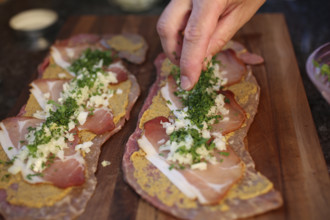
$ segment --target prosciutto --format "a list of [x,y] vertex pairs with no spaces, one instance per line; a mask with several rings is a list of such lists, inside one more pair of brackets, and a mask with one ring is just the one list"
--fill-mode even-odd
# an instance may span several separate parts
[[108,66],[105,71],[108,72],[112,72],[116,74],[117,82],[118,83],[111,83],[111,85],[115,85],[127,80],[128,78],[128,73],[126,69],[120,61],[118,61]]
[[[31,172],[25,163],[18,158],[14,160],[14,165],[20,167],[23,178],[27,181],[32,183],[45,182],[50,182],[56,186],[64,188],[69,186],[80,185],[84,182],[84,162],[79,152],[72,151],[77,143],[77,134],[74,142],[68,143],[68,149],[65,150],[65,156],[63,159],[55,158],[53,163],[45,164],[49,167],[43,171],[43,177],[37,176],[33,178],[27,178],[28,175],[34,175],[35,173]],[[0,141],[1,145],[6,152],[11,161],[21,148],[27,145],[26,135],[28,132],[28,128],[35,128],[41,125],[45,121],[29,117],[12,117],[4,120],[0,123],[1,128],[0,133]],[[9,150],[11,146],[13,149]]]
[[173,183],[175,185],[191,199],[197,199],[202,204],[214,204],[220,200],[231,186],[242,177],[244,164],[241,161],[231,149],[229,146],[226,152],[230,156],[221,156],[215,152],[217,161],[223,161],[212,164],[208,164],[207,170],[201,170],[186,168],[183,170],[175,169],[169,170],[170,165],[163,156],[159,156],[160,153],[159,148],[162,142],[166,141],[170,138],[166,133],[166,129],[163,127],[161,122],[167,122],[168,120],[163,117],[158,117],[149,121],[144,124],[144,134],[139,142],[140,147],[147,153],[146,158],[169,178]]
[[[96,35],[84,34],[82,35],[78,35],[73,38],[66,40],[61,41],[57,41],[51,48],[51,50],[50,54],[56,64],[65,69],[68,70],[68,69],[73,61],[80,57],[83,52],[84,51],[89,48],[89,49],[96,50],[96,49],[101,50],[105,50],[105,49],[100,43],[100,37]],[[69,71],[73,76],[74,74]]]
[[226,103],[224,107],[229,110],[228,114],[222,116],[222,119],[217,123],[213,125],[212,126],[212,131],[215,132],[220,132],[224,135],[234,131],[240,128],[243,124],[246,119],[245,111],[244,110],[236,101],[234,97],[234,94],[229,90],[225,90],[227,91],[219,91],[219,93],[225,96],[225,103]]
[[24,145],[25,136],[28,132],[28,128],[30,127],[34,128],[38,126],[45,121],[43,120],[30,117],[11,117],[3,120],[0,124],[0,142],[2,147],[5,151],[10,160],[11,159],[17,154],[19,149]]
[[239,82],[247,72],[247,70],[243,62],[239,59],[237,57],[235,53],[232,49],[228,49],[223,51],[222,51],[216,55],[216,60],[220,61],[219,66],[219,70],[221,74],[225,79],[226,77],[226,82],[221,86],[229,86]]
[[172,75],[171,75],[167,77],[167,81],[164,87],[160,88],[162,89],[160,90],[162,95],[165,100],[169,101],[168,106],[171,110],[173,110],[182,109],[183,107],[182,103],[179,97],[176,96],[175,93],[178,89],[176,82]]
[[255,65],[260,64],[264,62],[264,59],[260,56],[256,54],[252,53],[249,52],[243,45],[236,41],[229,41],[225,47],[226,48],[230,48],[234,50],[238,58],[242,60],[245,64]]
[[30,91],[34,96],[42,109],[45,110],[48,100],[52,100],[56,102],[57,102],[60,97],[61,92],[63,91],[63,87],[64,83],[68,82],[70,80],[65,80],[45,79],[36,79],[38,80],[34,80],[31,84],[31,88],[32,87]]
[[99,135],[112,130],[116,127],[113,121],[113,115],[111,111],[109,109],[105,108],[98,108],[94,110],[92,115],[88,116],[87,120],[86,121],[83,125],[79,126],[79,129],[83,130],[87,130],[92,132],[95,134]]

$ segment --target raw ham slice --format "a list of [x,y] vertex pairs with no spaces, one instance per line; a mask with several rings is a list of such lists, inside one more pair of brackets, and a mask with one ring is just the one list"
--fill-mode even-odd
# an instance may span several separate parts
[[212,126],[212,132],[220,132],[224,135],[236,130],[240,128],[243,124],[246,119],[245,111],[242,108],[236,101],[232,92],[228,90],[224,91],[220,91],[219,93],[225,96],[225,103],[226,103],[224,107],[229,110],[229,114],[223,115],[223,118],[217,123],[213,125]]
[[[146,158],[149,160],[169,178],[172,182],[175,185],[189,197],[193,199],[197,198],[201,204],[214,204],[220,200],[231,186],[240,179],[243,174],[243,163],[229,147],[227,152],[229,156],[221,157],[215,153],[218,160],[222,159],[222,161],[215,164],[208,164],[208,168],[205,170],[195,170],[188,168],[181,170],[169,170],[170,165],[163,156],[159,156],[159,146],[170,138],[166,133],[166,129],[162,126],[161,122],[167,122],[168,120],[164,117],[158,117],[149,121],[144,124],[144,135],[148,141],[145,140],[143,136],[142,137],[141,147],[147,153]],[[187,189],[191,189],[188,193]]]
[[52,164],[42,172],[43,174],[43,179],[49,182],[50,182],[56,186],[62,188],[66,188],[72,186],[77,186],[82,185],[85,181],[85,168],[83,163],[81,163],[81,156],[77,154],[77,159],[73,156],[67,158],[63,160],[56,158]]
[[220,69],[219,69],[223,77],[227,79],[227,82],[221,86],[228,86],[239,82],[242,78],[247,72],[247,70],[243,62],[239,59],[237,57],[234,51],[230,49],[229,49],[222,51],[216,55],[216,60],[220,61]]
[[168,122],[169,122],[168,118],[161,116],[148,121],[144,124],[144,134],[148,139],[149,141],[156,150],[157,151],[159,151],[159,148],[162,144],[158,141],[163,140],[163,144],[164,143],[168,140],[169,140],[169,136],[166,133],[166,128],[165,130],[161,124],[161,123]]
[[44,111],[48,100],[52,100],[56,102],[57,102],[60,97],[60,95],[63,90],[63,84],[69,81],[70,80],[65,80],[45,79],[36,79],[38,80],[34,80],[31,84],[32,89],[30,90],[36,99],[38,103]]
[[127,80],[128,78],[128,73],[126,69],[121,62],[117,62],[110,65],[109,66],[105,71],[112,72],[116,74],[117,82],[118,83],[112,83],[110,84],[115,85]]
[[[50,54],[53,59],[57,65],[67,70],[73,61],[80,57],[83,52],[84,51],[89,48],[89,49],[96,50],[96,49],[101,50],[105,50],[105,49],[100,43],[100,37],[96,35],[88,34],[84,34],[82,35],[78,35],[75,37],[71,39],[62,41],[57,41],[51,48],[51,52]],[[73,73],[70,74],[74,75]]]
[[177,85],[173,76],[168,76],[167,81],[165,86],[160,90],[162,95],[164,99],[169,101],[168,106],[171,110],[173,110],[182,109],[183,107],[181,100],[174,94],[177,90]]
[[[28,168],[24,166],[23,161],[17,161],[18,159],[15,160],[14,163],[18,163],[22,166],[22,174],[26,181],[33,183],[44,182],[50,182],[59,187],[66,187],[74,185],[81,185],[84,181],[84,162],[79,153],[74,152],[74,156],[72,150],[70,153],[70,148],[74,150],[74,147],[77,143],[77,135],[75,135],[75,140],[68,144],[68,149],[66,155],[63,160],[55,157],[54,163],[45,164],[50,166],[42,172],[45,174],[44,178],[39,177],[31,179],[25,177],[29,174],[32,174]],[[25,136],[28,132],[28,128],[30,127],[34,128],[39,126],[44,120],[37,119],[28,117],[12,117],[4,120],[0,125],[2,130],[0,132],[0,139],[1,145],[4,149],[8,149],[10,145],[14,149],[8,150],[9,154],[8,153],[9,159],[13,159],[13,156],[17,154],[22,147],[27,144]]]
[[239,58],[246,64],[254,65],[263,63],[264,61],[264,59],[260,56],[259,55],[248,52],[246,48],[241,44],[235,41],[229,41],[225,47],[225,48],[229,48],[233,49],[238,57]]
[[[25,140],[25,136],[28,132],[28,128],[30,127],[34,128],[38,126],[45,121],[43,120],[30,117],[9,117],[11,118],[4,119],[0,124],[1,129],[0,132],[0,141],[1,145],[9,157],[9,159],[12,159],[14,155],[16,155],[21,147],[27,143],[24,142],[20,142]],[[11,147],[14,149],[9,150],[7,149]]]
[[96,108],[98,109],[94,110],[93,115],[88,116],[88,117],[85,123],[79,127],[82,130],[87,130],[92,132],[95,134],[99,135],[112,130],[116,127],[113,121],[113,115],[109,109],[103,108]]

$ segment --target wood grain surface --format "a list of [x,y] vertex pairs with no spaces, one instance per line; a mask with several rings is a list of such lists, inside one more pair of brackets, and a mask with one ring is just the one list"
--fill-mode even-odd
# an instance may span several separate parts
[[[285,21],[284,16],[280,14],[260,14],[253,17],[251,21],[240,30],[235,37],[247,47],[249,51],[259,54],[265,59],[265,64],[253,67],[253,71],[261,87],[261,98],[258,112],[248,134],[249,150],[256,164],[256,168],[273,182],[276,189],[283,194],[284,204],[282,208],[251,218],[252,219],[328,219],[330,215],[330,186],[329,177],[300,75]],[[145,37],[149,45],[147,60],[143,65],[137,66],[127,63],[128,69],[136,75],[141,88],[141,95],[131,113],[131,117],[122,130],[112,137],[103,147],[99,161],[107,160],[111,161],[111,166],[103,167],[99,164],[97,174],[98,184],[95,192],[88,204],[86,210],[78,219],[128,219],[149,220],[176,219],[154,208],[143,200],[124,182],[121,167],[121,163],[126,141],[135,128],[137,120],[137,116],[150,87],[155,79],[155,69],[152,62],[162,50],[155,27],[158,17],[150,16],[82,16],[80,17],[72,17],[65,23],[57,39],[64,39],[79,33],[94,33],[98,34],[131,32],[140,34]]]

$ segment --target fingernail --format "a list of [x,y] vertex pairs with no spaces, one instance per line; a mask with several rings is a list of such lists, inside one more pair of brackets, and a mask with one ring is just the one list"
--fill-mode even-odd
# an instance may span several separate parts
[[192,84],[191,83],[190,79],[186,76],[185,75],[181,75],[181,88],[185,90],[186,90],[190,89]]

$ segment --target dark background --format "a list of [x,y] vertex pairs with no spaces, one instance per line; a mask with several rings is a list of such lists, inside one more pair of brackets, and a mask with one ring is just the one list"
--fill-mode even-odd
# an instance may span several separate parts
[[[18,38],[8,25],[9,19],[14,15],[24,10],[38,8],[47,8],[55,10],[59,16],[58,24],[48,38],[51,43],[55,40],[57,32],[69,16],[74,15],[90,14],[103,15],[128,14],[106,0],[0,0],[0,111],[0,121],[6,117],[16,115],[20,106],[14,104],[20,99],[27,99],[27,94],[22,93],[23,90],[27,91],[28,83],[36,77],[36,73],[37,65],[40,64],[47,53],[48,49],[38,50],[31,48],[31,44]],[[304,85],[320,141],[328,167],[329,174],[330,172],[330,106],[322,97],[316,88],[309,79],[306,73],[305,64],[308,55],[315,49],[326,42],[330,42],[330,0],[269,0],[260,8],[259,13],[266,12],[271,12],[282,13],[285,15]],[[169,1],[163,0],[151,9],[139,14],[160,14]]]

